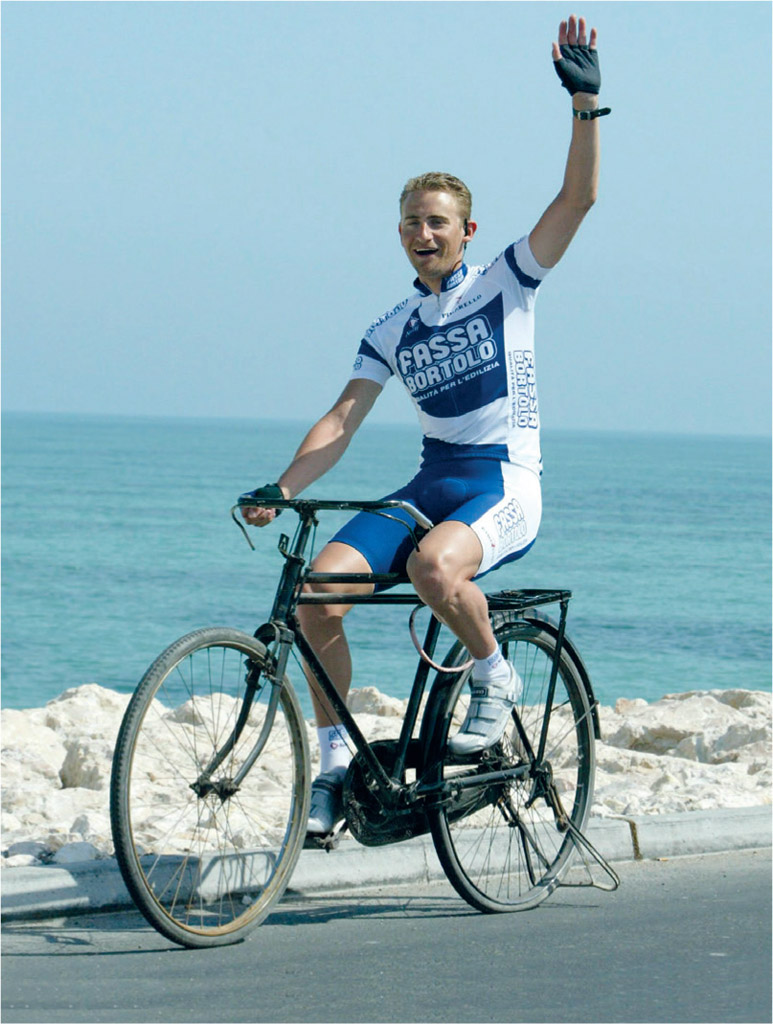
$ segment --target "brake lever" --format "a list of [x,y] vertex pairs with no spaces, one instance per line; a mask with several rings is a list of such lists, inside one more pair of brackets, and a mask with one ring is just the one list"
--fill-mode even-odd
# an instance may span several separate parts
[[256,551],[255,546],[251,540],[243,521],[236,515],[236,509],[241,506],[236,505],[231,508],[231,517],[243,534],[252,551]]

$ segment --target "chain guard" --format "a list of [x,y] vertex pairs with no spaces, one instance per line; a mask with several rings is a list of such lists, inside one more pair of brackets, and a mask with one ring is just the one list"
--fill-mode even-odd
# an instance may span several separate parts
[[[380,846],[405,840],[429,832],[429,823],[421,805],[405,807],[386,806],[382,803],[378,790],[369,787],[373,782],[372,774],[359,753],[352,761],[345,777],[343,788],[343,805],[347,824],[354,837],[364,846]],[[388,775],[392,774],[397,755],[397,740],[383,740],[372,742],[371,748]],[[414,738],[409,745],[405,768],[420,768],[420,742]]]

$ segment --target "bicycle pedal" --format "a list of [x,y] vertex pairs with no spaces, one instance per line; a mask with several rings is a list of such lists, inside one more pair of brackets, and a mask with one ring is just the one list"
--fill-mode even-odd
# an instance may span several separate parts
[[304,843],[303,849],[319,849],[329,853],[337,848],[340,842],[341,835],[346,829],[345,821],[338,829],[333,829],[330,833],[323,834],[307,832]]

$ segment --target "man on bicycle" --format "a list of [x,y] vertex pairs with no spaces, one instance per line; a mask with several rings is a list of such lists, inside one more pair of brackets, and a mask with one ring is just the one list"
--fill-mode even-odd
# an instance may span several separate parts
[[[600,86],[595,28],[587,38],[585,20],[572,17],[561,23],[552,55],[558,75],[572,97],[573,128],[563,185],[530,234],[509,247],[488,266],[467,266],[464,252],[476,233],[469,190],[458,178],[436,172],[409,179],[401,195],[399,232],[402,246],[417,275],[412,295],[375,321],[362,340],[351,377],[336,403],[311,429],[277,483],[253,492],[262,498],[295,497],[337,463],[391,375],[400,378],[412,396],[424,434],[422,462],[416,478],[388,497],[409,501],[436,524],[414,551],[408,533],[400,524],[366,513],[357,514],[315,558],[314,570],[329,573],[407,573],[419,597],[464,643],[474,661],[470,707],[460,732],[449,743],[455,755],[476,755],[500,741],[520,691],[520,679],[500,651],[490,624],[486,599],[474,580],[502,564],[522,557],[535,541],[541,516],[539,420],[534,366],[533,311],[537,291],[548,270],[557,264],[596,198],[599,167],[599,122],[598,94]],[[308,832],[324,836],[340,819],[342,782],[350,757],[345,729],[311,687],[321,751],[321,773],[314,782]],[[342,623],[350,605],[299,605],[298,612],[304,630],[340,694],[346,697],[351,681],[351,658]],[[244,509],[246,522],[263,527],[275,517],[274,509]],[[317,585],[318,590],[336,590],[333,585]]]

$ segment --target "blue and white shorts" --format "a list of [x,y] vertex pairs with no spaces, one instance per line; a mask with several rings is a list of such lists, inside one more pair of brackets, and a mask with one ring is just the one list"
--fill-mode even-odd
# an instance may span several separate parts
[[[385,498],[408,501],[437,525],[442,521],[458,521],[470,526],[480,541],[484,553],[475,579],[505,563],[521,558],[531,547],[536,539],[541,517],[541,488],[538,476],[529,469],[493,459],[476,457],[435,461],[423,467],[410,483]],[[362,554],[374,573],[405,573],[408,558],[413,548],[412,540],[404,526],[383,516],[362,512],[349,521],[331,540],[351,545]],[[413,525],[413,520],[401,510],[389,510],[389,514]]]

